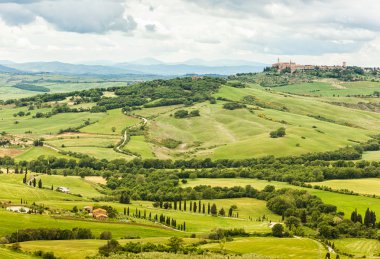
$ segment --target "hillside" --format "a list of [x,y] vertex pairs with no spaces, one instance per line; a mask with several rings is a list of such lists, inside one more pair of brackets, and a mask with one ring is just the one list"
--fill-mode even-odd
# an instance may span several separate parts
[[[235,87],[236,80],[217,83],[216,88],[190,94],[182,90],[177,90],[164,97],[165,87],[170,88],[171,83],[152,92],[144,91],[145,87],[151,87],[151,83],[144,85],[124,88],[100,89],[93,93],[95,97],[81,101],[79,96],[73,102],[73,95],[68,92],[60,102],[47,102],[40,107],[14,107],[10,105],[4,105],[1,110],[2,120],[0,124],[3,131],[16,139],[32,139],[44,138],[52,151],[76,152],[107,159],[120,158],[131,159],[135,157],[145,158],[176,159],[203,158],[222,159],[227,158],[238,159],[271,155],[278,156],[296,155],[314,152],[330,151],[368,141],[374,135],[378,134],[378,126],[380,122],[380,114],[376,107],[380,107],[380,99],[372,97],[343,97],[339,95],[334,97],[330,94],[314,96],[300,94],[309,92],[309,85],[322,91],[336,88],[333,81],[320,83],[296,84],[268,89],[252,83],[244,83],[244,87]],[[361,91],[373,92],[380,89],[380,82],[355,82],[344,84],[344,88],[338,90],[347,93]],[[16,145],[3,149],[4,154],[14,154],[25,159],[23,152],[29,152],[28,142],[15,141]],[[128,137],[122,148],[125,151],[117,153],[114,148],[119,142],[126,128]],[[269,133],[283,127],[287,134],[280,138],[272,138]],[[178,111],[197,111],[197,116],[175,117]],[[139,90],[145,99],[128,101]],[[239,103],[242,107],[229,109],[224,106],[230,103]],[[95,108],[106,106],[107,112],[91,112]],[[55,114],[59,107],[66,107],[64,111]],[[186,101],[186,98],[193,98],[197,101]],[[164,85],[166,81],[155,81]],[[61,131],[74,133],[68,135]]]

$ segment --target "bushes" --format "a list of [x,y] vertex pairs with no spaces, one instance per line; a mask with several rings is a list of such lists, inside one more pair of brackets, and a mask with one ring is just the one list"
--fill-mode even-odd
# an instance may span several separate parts
[[246,108],[246,105],[233,102],[228,102],[230,103],[225,103],[223,106],[223,108],[229,110],[233,110],[237,109]]
[[168,148],[173,149],[177,148],[179,144],[180,145],[183,142],[179,141],[169,138],[170,139],[166,139],[162,140],[161,144]]
[[183,118],[195,117],[200,116],[200,114],[199,110],[193,110],[190,112],[189,112],[185,110],[179,110],[174,113],[174,117],[178,119]]
[[284,228],[282,224],[277,224],[279,223],[275,224],[272,228],[272,235],[275,237],[281,237],[283,236]]
[[20,230],[11,234],[6,236],[7,240],[11,243],[28,241],[39,240],[61,240],[82,239],[92,239],[93,237],[92,233],[90,229],[80,228],[74,228],[71,230],[53,229],[41,228],[36,229],[30,229]]
[[277,130],[270,132],[270,137],[273,138],[277,138],[284,137],[286,134],[286,129],[282,127],[280,128],[277,129]]

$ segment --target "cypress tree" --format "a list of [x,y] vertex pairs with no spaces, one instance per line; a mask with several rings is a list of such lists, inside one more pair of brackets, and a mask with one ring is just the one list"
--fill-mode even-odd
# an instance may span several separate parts
[[209,202],[208,205],[207,214],[210,214],[211,210],[211,207]]
[[187,203],[185,199],[184,201],[184,211],[188,210],[187,209]]
[[38,188],[42,188],[42,181],[43,180],[39,179],[38,184]]
[[199,200],[198,205],[198,213],[201,213],[201,200]]
[[182,210],[182,202],[180,198],[179,203],[179,210]]
[[123,214],[126,215],[126,208],[123,209]]
[[217,214],[217,208],[215,204],[214,203],[211,207],[210,213],[214,216],[218,215]]
[[193,207],[193,212],[196,213],[197,211],[197,204],[194,200]]
[[203,204],[202,207],[202,212],[204,215],[206,211],[205,207],[205,204]]

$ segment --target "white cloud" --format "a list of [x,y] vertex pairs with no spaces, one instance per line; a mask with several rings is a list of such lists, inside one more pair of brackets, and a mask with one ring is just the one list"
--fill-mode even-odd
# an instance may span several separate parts
[[[380,17],[378,13],[380,1],[372,0],[363,0],[359,2],[351,0],[188,0],[40,0],[8,1],[0,0],[0,50],[2,57],[14,60],[60,60],[64,61],[103,60],[124,61],[152,57],[168,61],[177,61],[194,58],[213,59],[241,59],[256,60],[270,63],[278,56],[306,63],[340,63],[343,59],[352,64],[367,65],[380,65],[376,57],[380,56],[379,40],[380,36]],[[27,40],[22,45],[17,39]]]

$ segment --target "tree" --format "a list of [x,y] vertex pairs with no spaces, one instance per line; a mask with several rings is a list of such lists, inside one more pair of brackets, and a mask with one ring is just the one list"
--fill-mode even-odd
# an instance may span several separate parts
[[302,210],[300,218],[301,218],[301,221],[304,225],[307,221],[307,218],[306,211],[304,210]]
[[270,132],[270,137],[273,138],[278,138],[282,137],[286,135],[286,129],[283,127],[279,128],[277,130]]
[[108,241],[107,244],[99,248],[99,254],[107,257],[111,254],[113,253],[117,253],[117,252],[122,250],[122,248],[119,243],[118,241],[112,239]]
[[210,212],[211,212],[211,215],[216,216],[217,216],[217,208],[215,204],[212,204]]
[[43,180],[39,179],[38,184],[38,188],[42,188],[42,181]]
[[170,251],[176,253],[184,248],[183,247],[184,242],[182,238],[176,237],[171,237],[169,240],[168,244]]
[[77,206],[74,206],[72,210],[73,213],[77,213],[78,211],[78,210]]
[[184,110],[179,110],[175,112],[174,115],[175,118],[184,118],[188,117],[189,114],[188,111]]
[[112,238],[112,233],[109,231],[103,231],[100,235],[100,239],[105,240],[111,240]]
[[37,179],[33,178],[33,184],[32,182],[34,188],[35,186],[36,188],[36,180]]
[[272,235],[275,237],[282,237],[283,235],[284,228],[282,224],[277,224],[279,223],[275,224],[272,228]]
[[224,216],[225,216],[225,211],[222,207],[219,212],[219,215]]
[[200,114],[199,110],[192,110],[189,115],[192,117],[196,117],[201,115]]
[[130,204],[130,198],[129,194],[125,191],[124,190],[121,194],[119,201],[120,203],[125,204]]
[[300,224],[300,219],[296,217],[292,216],[291,216],[287,218],[286,217],[285,222],[286,226],[291,230],[293,227],[297,228]]

